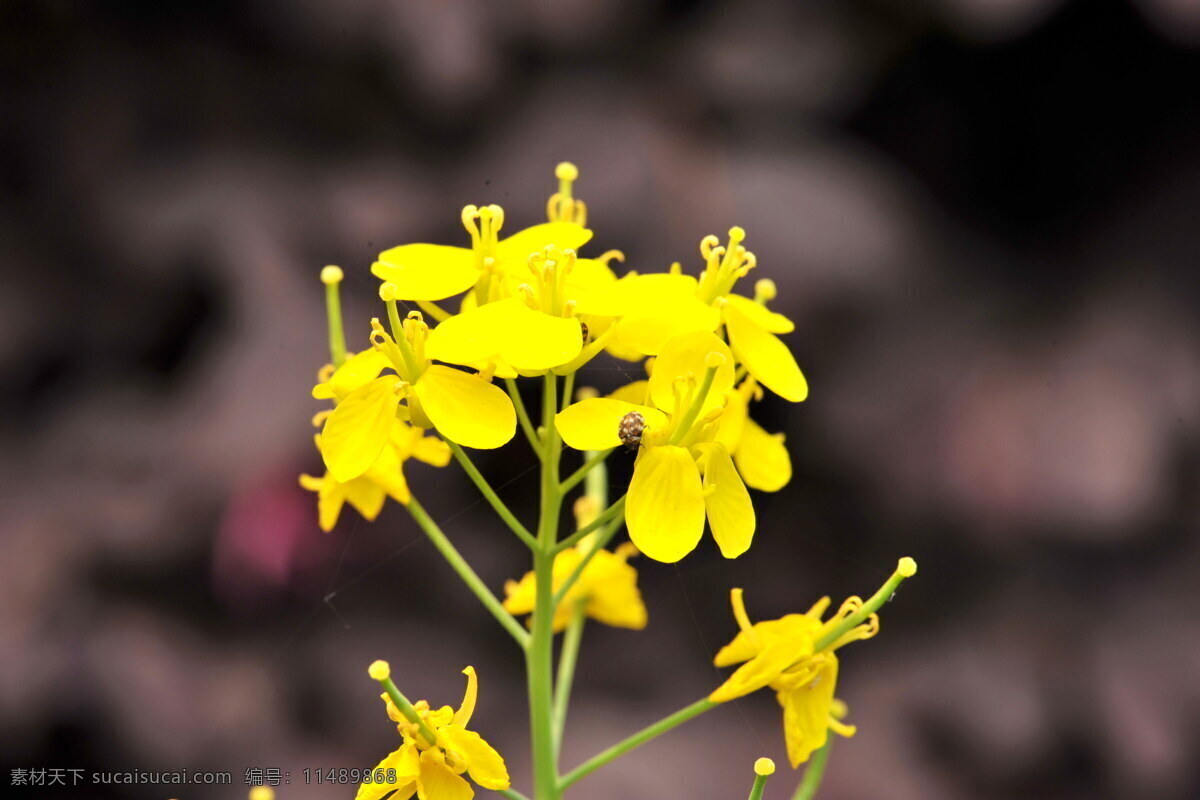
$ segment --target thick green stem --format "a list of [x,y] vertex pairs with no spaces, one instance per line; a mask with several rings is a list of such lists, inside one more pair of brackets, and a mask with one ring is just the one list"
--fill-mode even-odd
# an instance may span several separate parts
[[768,775],[756,775],[748,800],[762,800],[764,790]]
[[586,619],[584,611],[586,600],[581,599],[573,610],[572,618],[567,628],[562,642],[554,694],[554,736],[556,753],[560,753],[569,701]]
[[543,401],[543,420],[544,432],[540,452],[542,462],[541,505],[538,533],[538,549],[534,550],[535,601],[530,642],[526,652],[532,747],[535,800],[556,800],[559,796],[553,717],[553,630],[554,604],[553,579],[554,547],[556,543],[562,499],[558,474],[560,447],[554,420],[558,407],[557,378],[549,372],[545,377]]
[[554,549],[554,553],[560,552],[576,544],[586,536],[607,523],[622,512],[627,498],[623,496],[611,506],[600,513],[593,521],[558,543]]
[[828,760],[833,740],[833,735],[829,734],[826,743],[813,754],[807,766],[802,780],[791,800],[813,800],[822,780],[824,771]]
[[706,698],[694,703],[655,723],[598,754],[564,776],[558,784],[561,791],[596,770],[637,747],[661,735],[719,705]]
[[409,722],[417,727],[423,738],[431,745],[436,743],[436,737],[421,718],[411,703],[395,685],[391,678],[387,677],[379,681],[381,685],[393,703],[401,713]]
[[519,388],[515,379],[507,378],[505,382],[508,393],[513,403],[520,425],[533,449],[540,456],[543,451],[541,441],[533,426],[519,391]]
[[446,440],[456,459],[487,500],[492,507],[513,532],[531,549],[535,549],[539,546],[536,538],[516,518],[512,511],[506,506],[460,446],[451,441]]
[[407,504],[408,511],[430,540],[463,581],[497,620],[523,648],[528,649],[531,636],[510,613],[506,611],[501,603],[478,576],[414,497]]
[[[609,449],[604,451],[597,451],[588,457],[584,464],[561,483],[560,488],[561,493],[566,494],[582,481],[596,468],[602,465],[613,450]],[[604,501],[602,497],[600,501],[602,505]]]

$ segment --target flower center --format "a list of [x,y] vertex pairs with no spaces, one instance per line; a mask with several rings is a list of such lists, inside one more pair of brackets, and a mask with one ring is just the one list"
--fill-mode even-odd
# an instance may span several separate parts
[[708,235],[701,241],[700,250],[706,264],[705,269],[700,279],[698,295],[702,301],[709,304],[730,292],[737,281],[757,265],[756,256],[740,244],[745,238],[745,230],[736,226],[729,230],[728,246],[721,246],[716,235]]

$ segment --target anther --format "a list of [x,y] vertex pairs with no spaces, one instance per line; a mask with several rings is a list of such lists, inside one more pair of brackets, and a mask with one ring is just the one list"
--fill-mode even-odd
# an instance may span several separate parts
[[376,660],[369,665],[368,669],[368,673],[371,678],[377,681],[384,681],[390,677],[390,667],[389,663],[383,660]]
[[320,274],[320,279],[324,284],[329,285],[340,283],[344,278],[344,273],[340,267],[334,265],[324,266]]
[[897,572],[902,576],[906,578],[914,576],[917,571],[917,563],[910,557],[902,557],[898,563]]
[[768,278],[762,278],[755,282],[755,301],[761,304],[764,304],[773,300],[777,297],[777,287],[774,281]]
[[712,351],[705,355],[705,366],[709,369],[716,369],[724,365],[726,361],[725,356],[720,352]]
[[706,261],[710,259],[714,249],[719,248],[720,244],[719,238],[712,234],[708,234],[702,239],[700,245],[700,251],[702,256]]
[[755,774],[761,776],[771,776],[775,771],[775,765],[772,759],[763,757],[756,760],[754,766]]
[[391,302],[398,299],[398,288],[393,282],[385,282],[380,286],[379,293],[380,298],[385,302]]
[[735,245],[746,239],[746,231],[741,226],[734,226],[729,231],[729,238],[731,245]]
[[564,161],[558,164],[555,169],[555,177],[560,180],[571,181],[577,180],[579,173],[577,168],[573,163]]

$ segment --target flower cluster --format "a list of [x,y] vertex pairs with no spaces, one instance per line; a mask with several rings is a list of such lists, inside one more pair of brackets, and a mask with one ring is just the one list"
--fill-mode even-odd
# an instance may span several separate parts
[[[632,271],[618,278],[611,265],[625,256],[613,250],[591,259],[578,253],[594,237],[586,224],[586,206],[572,195],[575,167],[559,165],[560,190],[548,203],[549,220],[501,238],[506,216],[500,206],[466,206],[461,215],[471,247],[411,243],[385,250],[373,266],[389,325],[373,319],[368,349],[327,366],[312,394],[335,405],[316,420],[323,428],[316,441],[328,470],[324,478],[303,477],[303,484],[320,495],[322,528],[331,527],[344,501],[373,519],[387,496],[406,504],[408,494],[401,468],[412,457],[440,467],[449,460],[448,450],[418,432],[431,430],[450,442],[467,448],[496,449],[514,438],[519,409],[496,381],[548,374],[571,375],[601,353],[644,362],[650,379],[636,382],[605,398],[591,398],[567,407],[556,417],[557,432],[568,446],[581,450],[607,450],[624,444],[638,451],[625,514],[631,538],[640,551],[658,561],[675,562],[697,547],[707,523],[724,556],[734,558],[749,548],[756,524],[748,487],[775,492],[790,479],[790,461],[780,434],[769,434],[749,417],[748,406],[767,389],[792,402],[805,399],[808,386],[789,349],[777,336],[794,328],[790,320],[766,307],[777,293],[771,280],[757,281],[753,298],[735,293],[738,283],[758,264],[741,228],[732,228],[726,245],[709,235],[699,245],[703,263],[698,277],[684,274],[678,263],[666,272]],[[342,271],[328,267],[323,279],[336,285]],[[457,314],[443,304],[457,297]],[[399,302],[417,306],[402,315]]]

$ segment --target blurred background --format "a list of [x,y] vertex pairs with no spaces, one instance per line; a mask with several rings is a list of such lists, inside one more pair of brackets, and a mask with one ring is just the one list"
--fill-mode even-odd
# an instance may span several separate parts
[[[804,608],[819,595],[870,594],[907,553],[922,569],[885,611],[882,636],[845,658],[840,690],[861,733],[835,746],[822,797],[883,799],[1200,797],[1200,506],[1200,348],[1196,259],[1200,238],[1200,4],[1191,0],[508,0],[6,2],[0,5],[0,443],[0,735],[3,769],[230,770],[233,787],[13,788],[28,797],[242,798],[246,769],[290,771],[279,798],[352,797],[353,787],[303,785],[303,769],[371,766],[397,743],[364,666],[386,657],[407,695],[457,705],[467,663],[482,674],[477,728],[505,752],[519,790],[529,788],[522,664],[515,649],[396,505],[370,526],[348,511],[328,536],[295,476],[321,467],[310,438],[314,373],[327,359],[319,268],[342,264],[352,348],[361,347],[378,302],[368,266],[379,250],[408,241],[465,242],[457,215],[463,203],[503,203],[512,231],[541,220],[557,161],[576,161],[598,251],[622,248],[629,268],[700,267],[699,239],[740,223],[798,330],[788,338],[813,388],[801,406],[768,398],[757,411],[768,429],[785,431],[797,474],[779,495],[760,495],[757,545],[737,562],[721,560],[710,540],[677,567],[639,561],[651,622],[647,633],[588,627],[563,761],[566,768],[709,690],[718,678],[708,659],[733,630],[727,589],[744,585],[756,619]],[[710,713],[577,784],[572,798],[744,797],[756,756],[784,757],[777,705],[763,693]],[[520,549],[457,471],[413,467],[409,480],[493,589],[527,568]],[[533,461],[520,443],[478,459],[522,516],[535,514]],[[621,364],[604,361],[590,374],[604,390],[622,382]],[[782,769],[767,796],[788,798],[797,777]]]

